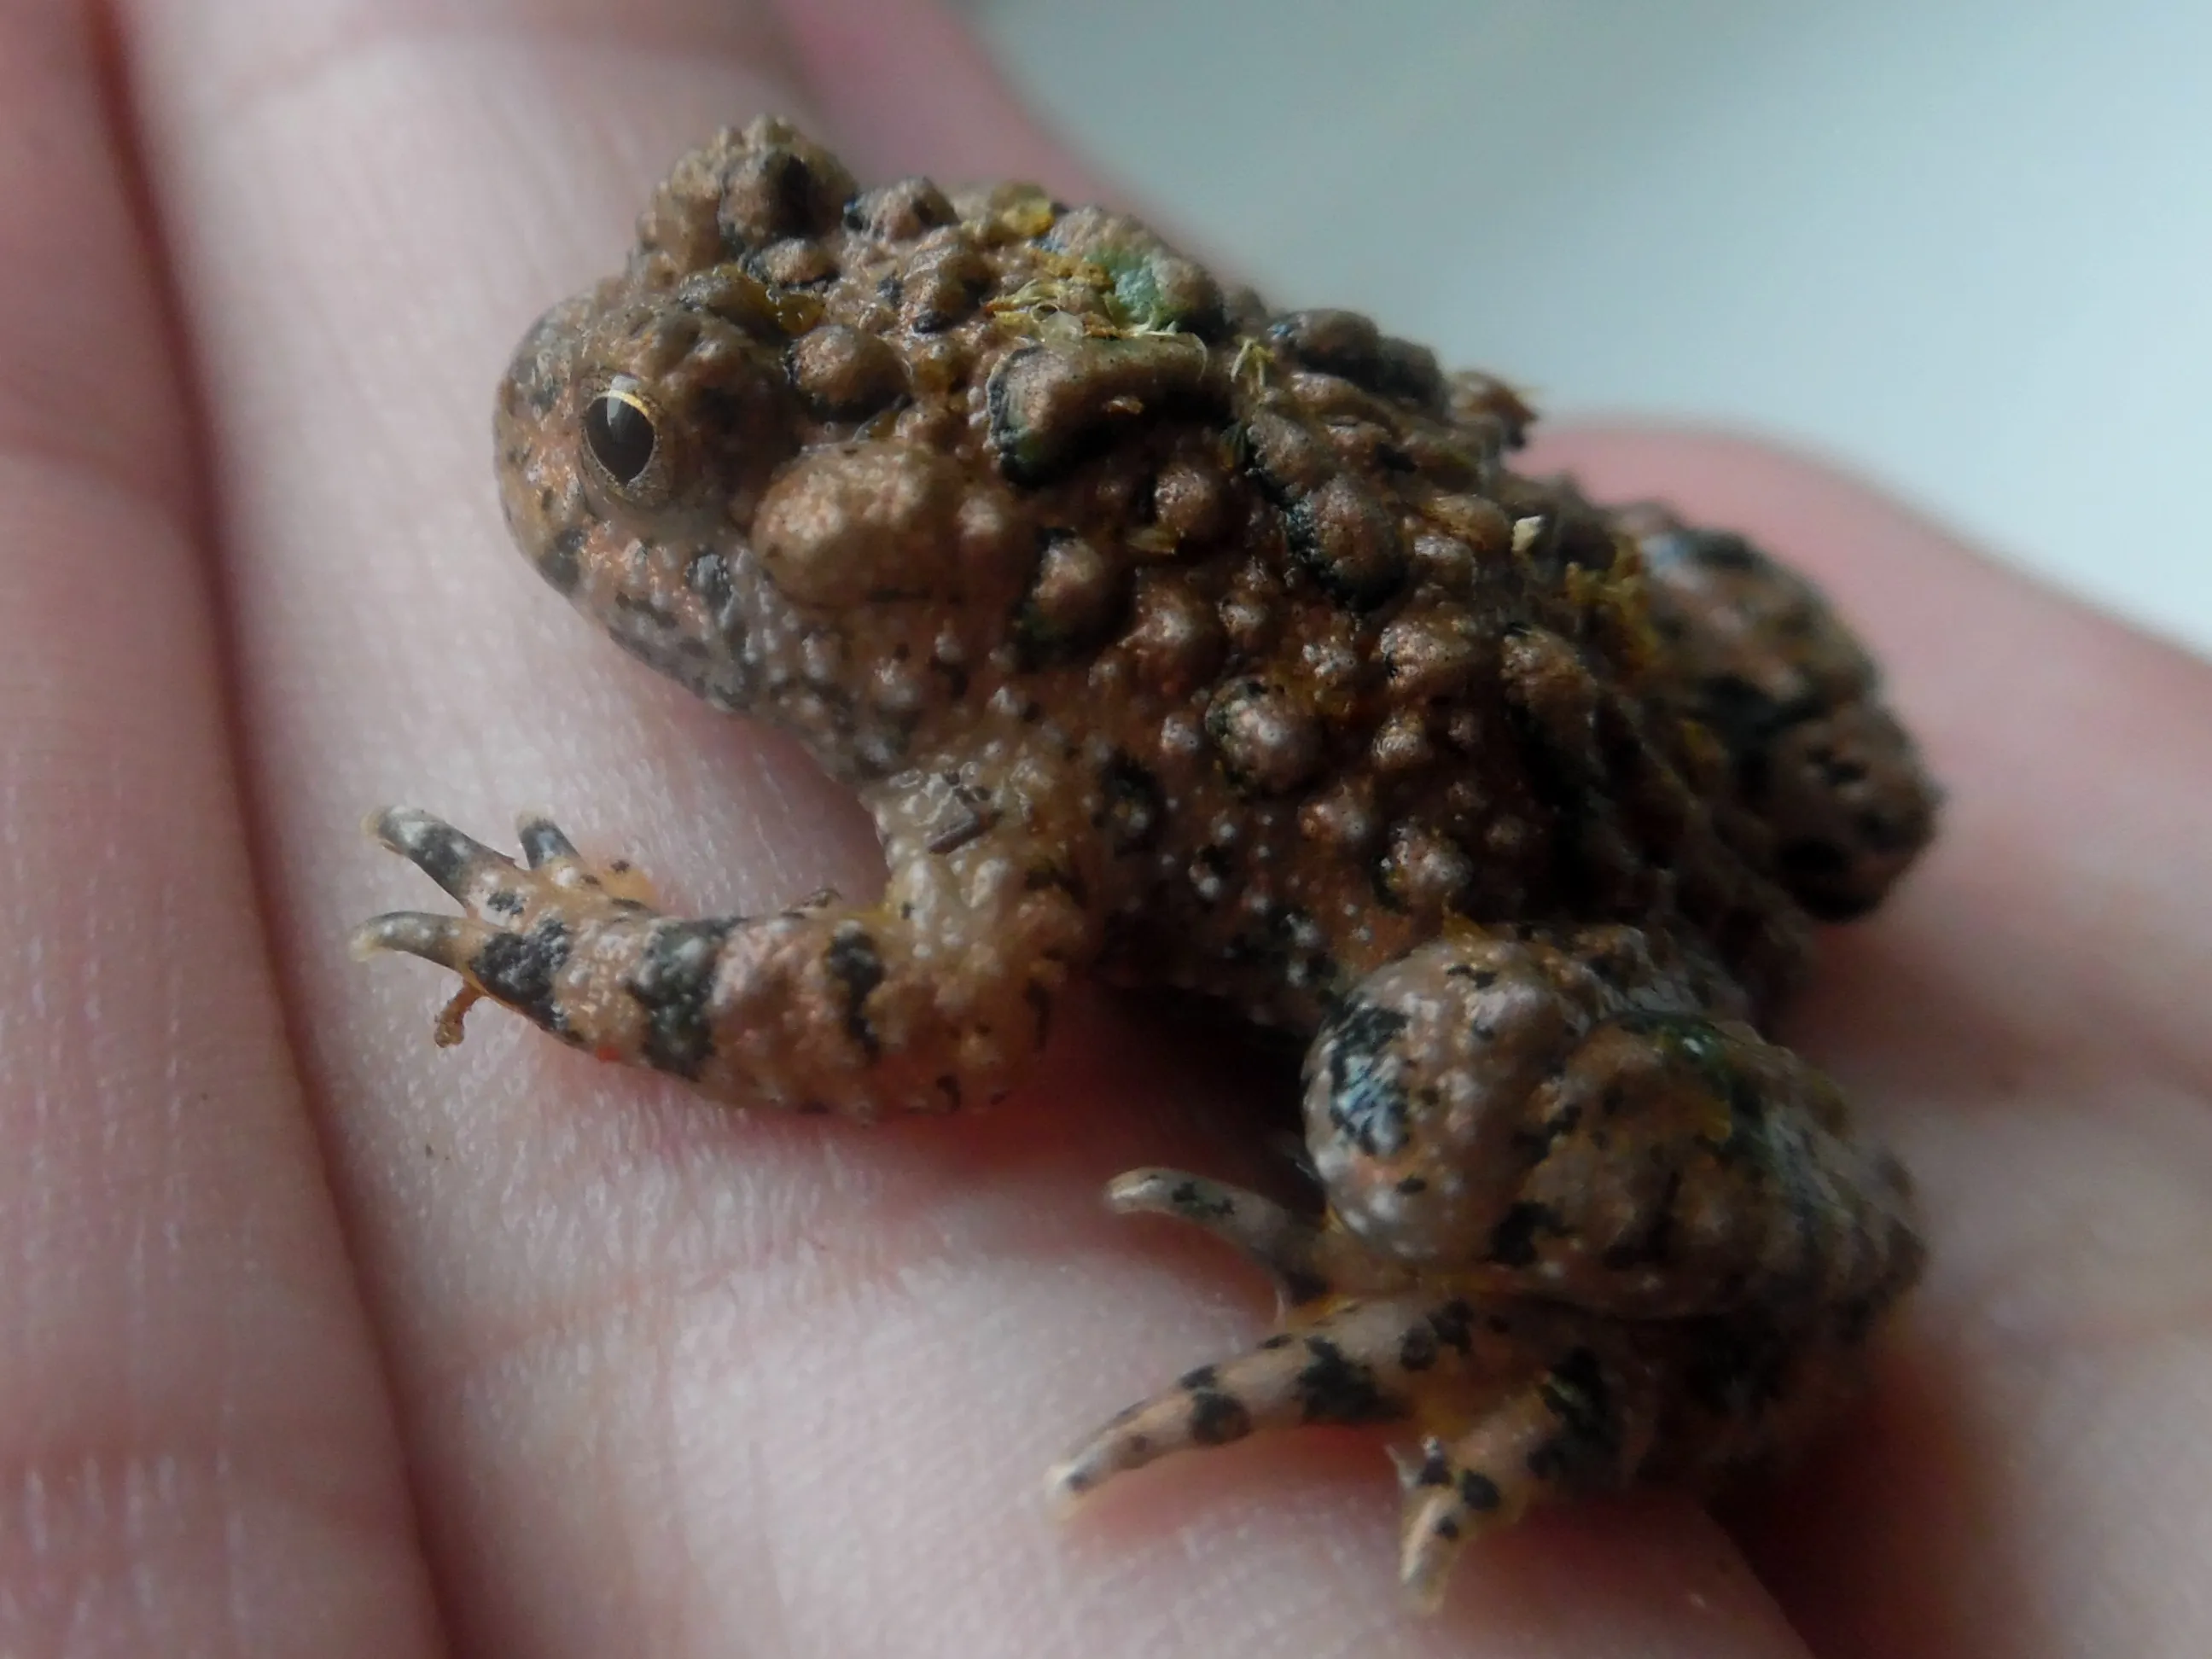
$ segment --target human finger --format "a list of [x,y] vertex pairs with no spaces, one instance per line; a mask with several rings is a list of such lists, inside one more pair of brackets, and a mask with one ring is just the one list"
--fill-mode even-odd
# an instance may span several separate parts
[[11,1653],[429,1653],[439,1640],[386,1400],[285,1043],[265,957],[232,759],[192,447],[159,265],[89,8],[33,3],[0,9],[0,1649]]

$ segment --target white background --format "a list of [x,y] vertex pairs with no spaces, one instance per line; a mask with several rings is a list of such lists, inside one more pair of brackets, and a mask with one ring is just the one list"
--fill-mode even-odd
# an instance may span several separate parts
[[1387,327],[1532,387],[1548,413],[1635,411],[1776,434],[1853,465],[2003,554],[2148,626],[2212,650],[2212,9],[2194,0],[963,0],[994,53],[1032,101],[1129,191],[1255,281],[1276,306],[1339,303],[1374,312]]

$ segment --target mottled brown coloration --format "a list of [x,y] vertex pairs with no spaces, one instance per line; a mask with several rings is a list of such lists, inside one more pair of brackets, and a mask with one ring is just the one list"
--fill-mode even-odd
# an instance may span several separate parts
[[520,346],[498,403],[498,465],[509,526],[545,577],[635,653],[710,700],[793,730],[876,815],[891,874],[878,902],[811,901],[775,916],[683,921],[586,866],[551,825],[525,823],[523,867],[421,812],[386,811],[374,829],[459,900],[465,915],[380,917],[362,942],[424,956],[580,1048],[676,1073],[718,1098],[852,1113],[947,1109],[997,1096],[1046,1039],[1054,997],[1077,972],[1209,994],[1232,1016],[1308,1036],[1306,1127],[1328,1206],[1317,1222],[1196,1177],[1142,1172],[1115,1185],[1119,1206],[1178,1214],[1234,1240],[1282,1282],[1285,1332],[1116,1419],[1054,1474],[1069,1494],[1170,1451],[1301,1421],[1410,1421],[1423,1440],[1407,1469],[1407,1582],[1432,1597],[1455,1545],[1546,1496],[1654,1477],[1696,1478],[1787,1444],[1853,1381],[1865,1336],[1919,1266],[1903,1172],[1855,1137],[1834,1087],[1759,1031],[1804,965],[1811,917],[1854,915],[1875,902],[1929,836],[1935,798],[1863,652],[1811,588],[1741,541],[1508,469],[1531,414],[1513,392],[1336,310],[1272,315],[1120,214],[1065,208],[1022,185],[951,192],[916,179],[862,192],[832,155],[767,120],[685,157],[653,198],[627,270],[545,315]]

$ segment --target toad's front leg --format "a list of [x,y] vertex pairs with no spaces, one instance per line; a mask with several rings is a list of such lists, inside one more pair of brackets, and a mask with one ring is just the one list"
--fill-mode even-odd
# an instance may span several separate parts
[[981,836],[944,855],[919,855],[896,866],[883,902],[854,907],[826,896],[769,915],[691,920],[666,916],[585,861],[551,823],[527,817],[520,826],[522,866],[423,811],[396,808],[376,814],[368,827],[380,842],[416,865],[464,907],[462,916],[398,912],[371,920],[355,936],[360,951],[406,951],[459,974],[465,990],[441,1027],[441,1041],[458,1037],[459,1009],[477,995],[503,1003],[568,1043],[601,1057],[672,1073],[717,1099],[866,1115],[897,1109],[946,1109],[1000,1093],[1042,1042],[1050,1007],[1067,974],[1091,955],[1092,928],[1070,881],[1043,878],[1009,846]]

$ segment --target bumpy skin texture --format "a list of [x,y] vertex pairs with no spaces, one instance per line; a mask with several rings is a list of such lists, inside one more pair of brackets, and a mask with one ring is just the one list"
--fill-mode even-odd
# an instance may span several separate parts
[[878,902],[819,897],[770,917],[675,920],[531,820],[521,867],[422,812],[383,812],[375,832],[447,889],[466,914],[379,917],[361,943],[425,956],[462,978],[441,1041],[478,995],[503,1001],[572,1044],[678,1074],[719,1098],[864,1115],[995,1098],[1045,1040],[1054,997],[1079,972],[1206,994],[1237,1017],[1309,1039],[1304,1117],[1326,1211],[1313,1219],[1195,1176],[1140,1170],[1112,1188],[1120,1208],[1177,1214],[1237,1242],[1283,1285],[1283,1331],[1114,1420],[1053,1474],[1068,1495],[1170,1451],[1299,1421],[1409,1421],[1405,1578],[1429,1599],[1458,1541],[1545,1497],[1654,1477],[1695,1479],[1786,1446],[1852,1384],[1866,1337],[1920,1265],[1904,1173],[1856,1136],[1832,1085],[1759,1031],[1804,965],[1811,918],[1854,915],[1875,903],[1929,835],[1934,796],[1863,652],[1813,589],[1740,540],[1507,469],[1530,415],[1515,394],[1339,311],[1271,315],[1121,215],[1065,208],[1022,185],[948,194],[918,179],[862,192],[834,156],[767,120],[685,157],[653,198],[626,270],[545,314],[520,345],[498,400],[499,471],[509,526],[544,575],[629,649],[711,701],[792,728],[876,815],[890,873]]

